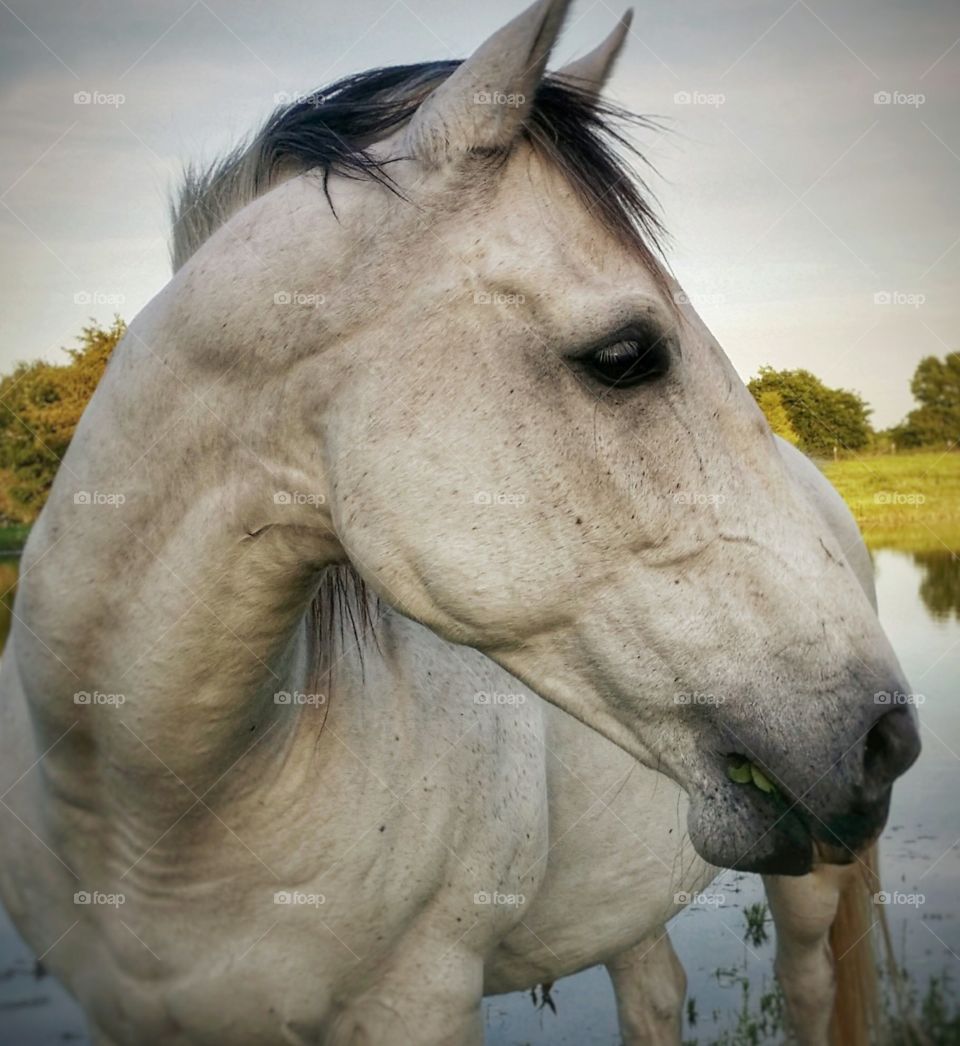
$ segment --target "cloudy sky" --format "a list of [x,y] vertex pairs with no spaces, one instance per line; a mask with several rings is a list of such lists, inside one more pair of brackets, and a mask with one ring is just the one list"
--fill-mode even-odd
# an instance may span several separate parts
[[[829,383],[856,389],[873,405],[879,426],[897,422],[911,406],[908,381],[919,357],[960,349],[960,4],[955,0],[683,0],[641,6],[610,93],[633,109],[663,117],[672,130],[642,143],[661,173],[654,183],[672,239],[673,269],[745,379],[762,364],[809,367]],[[523,6],[514,0],[351,0],[42,0],[0,0],[0,371],[19,359],[56,358],[90,315],[107,322],[115,310],[131,319],[168,279],[166,199],[183,161],[210,157],[243,135],[270,111],[278,94],[310,90],[352,71],[380,65],[465,55]],[[583,0],[575,6],[557,55],[560,62],[589,50],[613,25],[626,3]]]

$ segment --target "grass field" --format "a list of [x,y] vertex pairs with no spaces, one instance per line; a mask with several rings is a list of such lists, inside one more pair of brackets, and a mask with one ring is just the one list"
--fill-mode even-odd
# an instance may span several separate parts
[[857,520],[869,546],[877,548],[899,548],[911,551],[932,551],[946,548],[960,552],[960,452],[922,452],[910,454],[866,456],[824,463],[822,470],[844,498]]

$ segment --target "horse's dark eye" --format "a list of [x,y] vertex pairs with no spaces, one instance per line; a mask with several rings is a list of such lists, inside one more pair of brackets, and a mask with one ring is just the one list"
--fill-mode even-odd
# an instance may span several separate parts
[[669,366],[669,354],[667,345],[659,338],[651,341],[635,339],[624,340],[594,350],[583,359],[591,373],[599,380],[608,385],[619,388],[627,387],[657,378],[665,374]]

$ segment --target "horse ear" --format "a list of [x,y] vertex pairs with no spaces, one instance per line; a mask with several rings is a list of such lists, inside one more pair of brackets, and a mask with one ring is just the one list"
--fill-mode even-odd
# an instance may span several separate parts
[[438,167],[474,152],[507,151],[514,141],[531,109],[536,90],[544,74],[550,52],[559,34],[570,0],[539,0],[491,37],[431,93],[411,119],[404,138],[404,152],[428,167]]
[[570,63],[559,70],[555,74],[587,93],[599,97],[606,82],[609,78],[627,37],[633,18],[633,9],[628,9],[610,35],[595,49],[580,59]]

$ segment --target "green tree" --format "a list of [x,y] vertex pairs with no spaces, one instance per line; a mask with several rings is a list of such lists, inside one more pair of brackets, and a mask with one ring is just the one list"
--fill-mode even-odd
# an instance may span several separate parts
[[804,369],[778,371],[770,367],[763,367],[755,378],[750,381],[748,387],[763,410],[762,398],[776,393],[793,429],[797,436],[800,449],[809,454],[825,456],[833,453],[834,446],[844,450],[860,450],[867,446],[871,436],[869,420],[870,409],[859,395],[848,390],[830,388],[810,372]]
[[757,396],[757,402],[773,432],[778,436],[795,446],[799,443],[800,437],[794,428],[779,392],[769,388],[760,392]]
[[4,487],[0,510],[10,522],[32,522],[43,506],[60,462],[71,440],[78,421],[101,377],[111,354],[127,327],[117,316],[107,329],[92,323],[81,331],[78,348],[65,349],[70,361],[60,364],[39,361],[18,364],[12,373],[0,380],[0,480]]
[[903,424],[893,431],[894,437],[900,445],[910,447],[960,443],[960,353],[947,353],[943,360],[932,356],[922,359],[917,367],[911,382],[911,391],[920,406],[911,412]]

